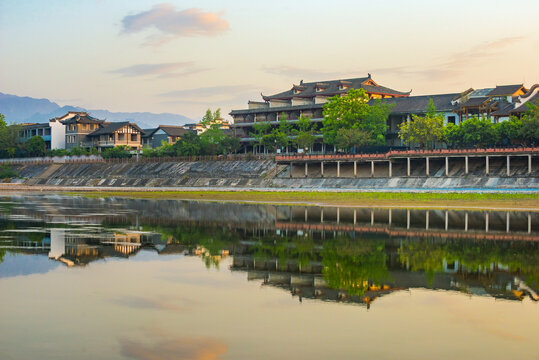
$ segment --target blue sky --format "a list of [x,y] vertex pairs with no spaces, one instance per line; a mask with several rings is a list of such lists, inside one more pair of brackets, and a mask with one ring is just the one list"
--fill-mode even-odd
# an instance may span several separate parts
[[453,92],[499,84],[524,83],[529,86],[539,81],[539,2],[526,0],[515,3],[496,1],[348,1],[344,0],[324,1],[172,1],[168,2],[136,0],[38,1],[0,0],[0,92],[50,99],[59,103],[120,111],[173,112],[200,119],[206,108],[221,107],[225,114],[232,109],[245,107],[248,100],[259,100],[261,92],[268,94],[286,89],[302,80],[321,80],[365,76],[369,71],[378,83],[403,91],[413,90],[412,94]]

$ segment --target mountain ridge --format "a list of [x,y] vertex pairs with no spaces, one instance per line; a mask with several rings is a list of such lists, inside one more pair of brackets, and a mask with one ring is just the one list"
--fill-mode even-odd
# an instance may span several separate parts
[[48,99],[44,98],[40,99],[26,96],[19,96],[0,92],[0,112],[4,115],[7,123],[41,123],[46,122],[52,118],[61,116],[70,111],[84,111],[97,118],[113,122],[122,121],[128,121],[136,123],[142,128],[153,128],[162,125],[183,125],[194,120],[180,114],[164,113],[138,112],[114,112],[104,109],[96,109],[92,110],[70,105],[62,106]]

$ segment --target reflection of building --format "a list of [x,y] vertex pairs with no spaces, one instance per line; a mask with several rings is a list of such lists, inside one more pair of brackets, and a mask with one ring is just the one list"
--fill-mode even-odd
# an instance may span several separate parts
[[[539,278],[536,265],[539,254],[539,213],[533,212],[425,210],[417,209],[388,209],[220,204],[179,201],[152,201],[128,199],[99,199],[40,197],[21,202],[24,206],[13,207],[9,217],[0,217],[4,221],[20,222],[14,228],[44,228],[40,234],[13,233],[17,240],[15,250],[43,254],[69,265],[82,265],[108,257],[129,258],[144,248],[162,255],[171,254],[200,256],[208,266],[218,266],[220,260],[231,253],[233,271],[247,271],[247,278],[284,289],[304,298],[371,304],[374,299],[400,289],[427,288],[457,291],[469,294],[516,300],[526,297],[537,299],[534,278]],[[52,221],[73,222],[70,229],[50,229],[50,250],[48,233],[43,224]]]

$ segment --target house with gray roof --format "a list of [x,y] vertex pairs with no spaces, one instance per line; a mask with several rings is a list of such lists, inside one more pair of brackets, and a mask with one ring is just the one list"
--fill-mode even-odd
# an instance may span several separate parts
[[67,114],[58,120],[65,128],[65,149],[69,150],[76,147],[89,147],[87,135],[101,128],[106,125],[105,120],[101,120],[93,117],[85,112],[72,112]]
[[159,127],[150,129],[144,129],[142,135],[142,147],[156,148],[161,146],[163,141],[169,144],[173,144],[180,139],[183,135],[191,130],[186,129],[182,126],[163,125],[159,125]]
[[113,122],[87,135],[86,145],[89,147],[96,147],[100,152],[108,148],[119,146],[126,146],[133,150],[138,150],[142,148],[141,139],[142,130],[136,124],[128,122]]

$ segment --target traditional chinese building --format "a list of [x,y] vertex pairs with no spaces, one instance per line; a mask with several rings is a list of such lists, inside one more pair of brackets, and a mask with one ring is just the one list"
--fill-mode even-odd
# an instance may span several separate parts
[[528,91],[523,84],[517,84],[515,85],[499,85],[494,88],[475,89],[470,89],[463,93],[461,97],[454,102],[458,107],[457,112],[461,121],[464,121],[474,116],[480,117],[491,118],[495,121],[500,120],[501,115],[507,111],[505,109],[513,108],[515,104],[519,101],[519,97],[527,93]]
[[529,108],[527,105],[530,104],[536,104],[539,100],[539,84],[535,84],[524,94],[514,98],[511,98],[511,100],[504,104],[499,106],[498,110],[491,113],[492,116],[495,122],[499,122],[501,121],[508,120],[510,116],[515,116],[519,118],[527,112]]
[[284,114],[291,123],[297,122],[299,116],[311,117],[311,121],[321,124],[323,117],[323,106],[330,97],[338,95],[344,96],[352,89],[363,89],[370,99],[383,99],[404,98],[409,96],[411,91],[407,92],[398,91],[378,84],[372,78],[369,73],[367,77],[306,83],[301,80],[299,85],[293,85],[291,89],[269,96],[262,95],[263,101],[248,101],[248,109],[234,110],[229,114],[235,119],[231,127],[234,135],[241,138],[245,150],[252,150],[252,145],[248,144],[254,141],[250,135],[254,130],[253,123],[269,121],[271,125],[277,125],[280,115]]

